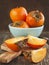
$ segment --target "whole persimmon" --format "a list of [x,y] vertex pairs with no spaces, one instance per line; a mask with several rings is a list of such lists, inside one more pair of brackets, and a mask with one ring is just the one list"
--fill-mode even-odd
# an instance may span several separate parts
[[13,22],[21,20],[24,20],[25,22],[27,14],[27,10],[23,7],[17,7],[10,10],[10,17],[12,21]]
[[12,26],[14,27],[21,28],[29,28],[28,24],[24,21],[18,21],[14,22]]
[[30,27],[38,27],[43,25],[44,23],[45,18],[42,12],[41,12],[37,10],[35,11],[33,11],[29,12],[29,13],[26,18],[26,21]]

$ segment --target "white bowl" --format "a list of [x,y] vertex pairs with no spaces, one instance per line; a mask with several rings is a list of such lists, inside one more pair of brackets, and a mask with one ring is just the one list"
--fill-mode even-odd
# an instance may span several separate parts
[[12,23],[8,25],[9,27],[9,29],[11,33],[14,37],[21,36],[25,36],[29,35],[36,36],[36,37],[40,36],[41,32],[42,33],[44,26],[44,25],[39,27],[29,28],[21,28],[13,27],[12,24]]

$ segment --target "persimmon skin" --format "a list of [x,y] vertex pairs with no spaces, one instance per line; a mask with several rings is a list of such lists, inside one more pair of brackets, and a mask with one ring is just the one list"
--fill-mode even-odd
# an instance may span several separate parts
[[39,12],[39,13],[41,17],[42,18],[37,21],[35,17],[32,17],[36,14],[32,15],[34,13],[32,12],[36,12],[36,11],[32,11],[30,12],[29,13],[26,18],[26,20],[27,24],[31,27],[38,27],[44,25],[45,18],[42,12]]
[[27,10],[23,7],[17,7],[10,10],[10,17],[12,21],[12,22],[19,21],[23,20],[24,22],[26,20],[27,12]]
[[37,49],[43,47],[44,45],[45,44],[41,45],[33,45],[29,43],[27,43],[28,45],[29,46],[33,49]]

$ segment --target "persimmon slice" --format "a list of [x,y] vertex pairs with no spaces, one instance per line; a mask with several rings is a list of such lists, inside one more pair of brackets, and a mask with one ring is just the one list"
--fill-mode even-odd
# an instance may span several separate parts
[[34,49],[39,48],[45,45],[47,41],[46,39],[39,38],[29,35],[28,38],[28,43],[27,44],[32,48],[36,48]]

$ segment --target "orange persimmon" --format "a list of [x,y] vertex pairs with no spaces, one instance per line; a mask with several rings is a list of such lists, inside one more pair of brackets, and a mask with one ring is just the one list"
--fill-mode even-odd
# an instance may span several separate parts
[[19,47],[16,42],[17,42],[17,38],[11,38],[4,41],[4,42],[7,46],[9,48],[14,51],[19,51]]
[[27,10],[23,7],[17,7],[10,10],[10,17],[12,21],[13,22],[23,20],[25,21],[26,19],[27,14]]
[[14,51],[19,51],[20,49],[17,44],[13,43],[9,44],[11,43],[6,43],[6,44],[8,47],[9,48]]
[[30,27],[38,27],[43,25],[44,23],[45,18],[42,12],[41,12],[37,10],[35,11],[33,11],[29,12],[29,13],[26,18],[26,21]]
[[25,37],[19,37],[15,38],[11,38],[4,41],[4,42],[7,46],[8,48],[14,51],[19,51],[20,49],[20,48],[17,43],[20,41],[25,39]]

